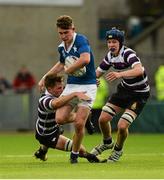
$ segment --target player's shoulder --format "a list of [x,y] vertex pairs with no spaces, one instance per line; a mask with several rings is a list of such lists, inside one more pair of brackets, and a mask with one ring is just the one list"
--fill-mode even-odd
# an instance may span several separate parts
[[123,52],[125,53],[129,52],[127,53],[135,53],[136,55],[136,52],[132,49],[126,46],[123,46]]
[[76,38],[75,42],[78,43],[87,42],[88,44],[88,39],[85,35],[78,33],[76,34]]
[[121,50],[121,55],[122,55],[124,59],[126,59],[131,55],[136,56],[136,52],[132,49],[126,46],[123,46]]
[[78,33],[76,35],[77,38],[82,39],[87,39],[87,38],[84,34]]

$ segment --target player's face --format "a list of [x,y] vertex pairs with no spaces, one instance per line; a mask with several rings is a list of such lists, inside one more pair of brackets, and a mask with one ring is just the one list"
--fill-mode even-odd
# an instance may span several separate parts
[[57,29],[59,34],[60,39],[66,43],[72,43],[74,32],[74,28],[64,29],[59,28]]
[[108,41],[107,39],[107,43],[109,50],[113,53],[111,54],[118,55],[119,51],[119,41],[115,39],[109,39]]
[[48,89],[48,90],[53,96],[58,97],[60,96],[63,91],[63,83],[57,82],[55,86],[51,88]]

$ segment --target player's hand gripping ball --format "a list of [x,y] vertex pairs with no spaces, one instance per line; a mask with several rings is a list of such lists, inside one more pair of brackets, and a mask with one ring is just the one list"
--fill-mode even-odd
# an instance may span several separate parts
[[[77,57],[73,56],[68,56],[65,60],[65,67],[68,68],[75,63],[78,59]],[[73,73],[71,74],[74,76],[78,77],[83,76],[86,72],[86,67],[82,67],[84,68],[81,68],[77,70]]]

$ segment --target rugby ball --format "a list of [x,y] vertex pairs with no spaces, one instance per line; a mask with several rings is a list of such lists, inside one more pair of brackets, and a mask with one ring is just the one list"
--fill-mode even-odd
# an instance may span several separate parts
[[[65,67],[68,68],[75,63],[78,59],[77,57],[73,56],[68,56],[65,60]],[[86,72],[86,67],[82,67],[84,68],[81,68],[75,71],[72,75],[78,77],[83,76]]]

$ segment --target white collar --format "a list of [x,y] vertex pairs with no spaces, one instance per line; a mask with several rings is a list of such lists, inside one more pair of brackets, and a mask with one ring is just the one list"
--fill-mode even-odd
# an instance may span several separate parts
[[65,47],[64,41],[61,41],[63,42],[59,45],[62,46],[63,46],[66,52],[67,52],[68,54],[71,49],[75,41],[77,33],[74,33],[72,42],[69,47],[67,51]]

